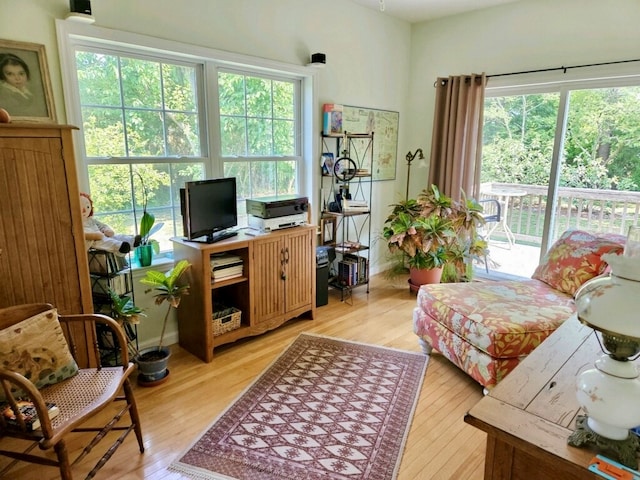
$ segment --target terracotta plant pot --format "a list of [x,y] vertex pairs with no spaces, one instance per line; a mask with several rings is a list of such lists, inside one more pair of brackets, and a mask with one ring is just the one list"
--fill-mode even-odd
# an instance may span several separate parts
[[417,292],[421,285],[428,284],[439,284],[442,276],[443,268],[439,267],[440,268],[426,269],[422,269],[410,268],[410,279],[409,277],[410,291]]

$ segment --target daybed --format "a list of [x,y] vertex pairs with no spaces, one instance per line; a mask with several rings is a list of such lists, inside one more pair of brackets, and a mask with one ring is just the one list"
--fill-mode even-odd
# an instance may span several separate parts
[[607,265],[601,258],[602,253],[622,253],[625,237],[618,235],[599,235],[577,230],[571,230],[564,233],[551,248],[530,279],[446,284],[423,285],[419,290],[413,316],[414,329],[426,354],[435,349],[486,388],[492,388],[560,325],[575,312],[573,295],[584,282],[605,272]]

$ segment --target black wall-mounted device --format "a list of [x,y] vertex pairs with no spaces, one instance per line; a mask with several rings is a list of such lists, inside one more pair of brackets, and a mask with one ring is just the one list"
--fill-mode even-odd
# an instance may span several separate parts
[[80,13],[90,15],[92,14],[91,9],[91,5],[90,0],[70,0],[70,11],[76,13]]

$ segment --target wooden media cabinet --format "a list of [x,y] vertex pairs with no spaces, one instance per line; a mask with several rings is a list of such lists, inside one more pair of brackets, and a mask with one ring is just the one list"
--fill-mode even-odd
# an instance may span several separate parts
[[[193,265],[185,274],[191,286],[189,295],[183,296],[178,312],[179,345],[206,362],[212,361],[215,347],[277,328],[287,321],[305,314],[311,319],[315,318],[315,226],[308,225],[275,231],[270,233],[251,236],[242,231],[235,237],[211,244],[190,242],[180,238],[173,238],[175,262],[186,259]],[[241,276],[219,281],[212,280],[211,263],[212,255],[226,253],[238,256],[243,259],[243,271]],[[241,312],[240,327],[214,337],[213,313],[223,306],[238,308]]]

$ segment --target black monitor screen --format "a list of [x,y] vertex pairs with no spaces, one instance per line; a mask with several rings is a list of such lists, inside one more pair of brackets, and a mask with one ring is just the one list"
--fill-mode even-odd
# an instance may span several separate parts
[[237,222],[236,179],[232,178],[221,178],[190,182],[186,182],[184,190],[183,211],[185,230],[185,235],[190,241],[205,236],[210,237],[215,233],[236,226]]

